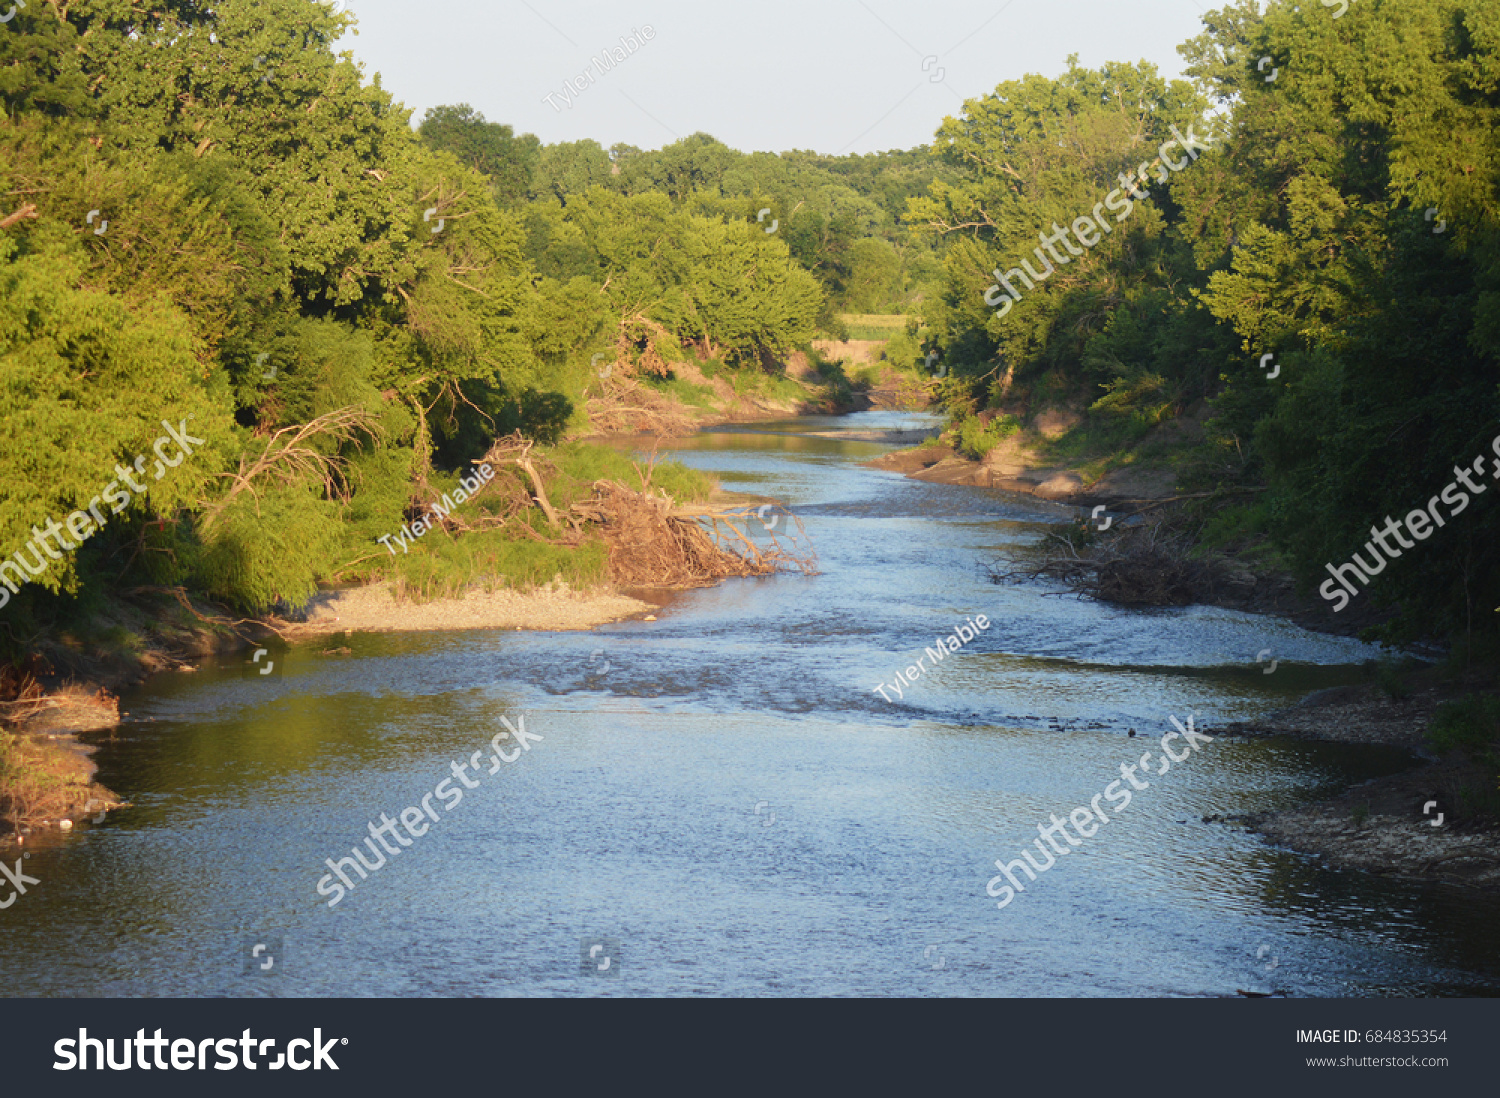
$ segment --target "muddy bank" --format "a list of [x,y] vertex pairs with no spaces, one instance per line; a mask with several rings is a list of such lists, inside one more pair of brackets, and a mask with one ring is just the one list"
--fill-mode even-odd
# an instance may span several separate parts
[[666,390],[637,377],[613,373],[592,384],[585,397],[591,427],[576,437],[593,440],[640,436],[678,437],[721,424],[790,418],[802,415],[835,414],[856,409],[858,399],[851,393],[838,391],[800,352],[790,356],[784,366],[784,377],[796,385],[796,392],[739,392],[728,376],[707,377],[697,362],[670,363],[668,379],[696,394],[690,400],[682,389]]
[[1408,698],[1393,700],[1374,685],[1345,687],[1315,693],[1296,706],[1255,721],[1233,723],[1215,731],[1252,736],[1282,735],[1311,740],[1388,745],[1413,752],[1414,769],[1358,785],[1331,799],[1282,811],[1209,822],[1241,823],[1280,846],[1341,866],[1414,882],[1452,885],[1500,891],[1500,828],[1480,818],[1459,818],[1460,788],[1487,779],[1477,768],[1458,761],[1433,759],[1425,740],[1428,726],[1439,704],[1464,692],[1459,688],[1430,683],[1416,686]]
[[1273,843],[1335,864],[1408,881],[1447,884],[1500,892],[1500,835],[1493,830],[1464,829],[1447,819],[1442,792],[1452,783],[1443,766],[1435,764],[1415,772],[1365,783],[1332,800],[1284,812],[1247,817],[1246,823]]
[[195,660],[247,646],[246,623],[237,623],[220,609],[170,590],[137,592],[94,617],[84,636],[67,629],[40,643],[23,669],[5,669],[0,707],[0,837],[23,838],[35,830],[69,829],[84,818],[95,819],[128,803],[95,781],[94,748],[78,739],[81,734],[112,731],[126,718],[114,693],[161,671],[193,671]]
[[[781,378],[794,384],[794,392],[782,387],[771,392],[740,391],[727,375],[707,376],[698,362],[671,362],[669,380],[697,392],[691,399],[680,389],[663,389],[639,377],[611,374],[591,386],[585,398],[591,425],[579,438],[597,440],[645,436],[678,437],[716,426],[818,415],[835,415],[874,409],[921,411],[931,406],[931,380],[898,370],[878,358],[885,342],[863,341],[834,342],[817,341],[811,346],[828,361],[840,364],[845,371],[863,368],[862,381],[819,371],[805,352],[793,352],[779,368]],[[909,431],[867,440],[906,446],[918,445],[936,432]]]

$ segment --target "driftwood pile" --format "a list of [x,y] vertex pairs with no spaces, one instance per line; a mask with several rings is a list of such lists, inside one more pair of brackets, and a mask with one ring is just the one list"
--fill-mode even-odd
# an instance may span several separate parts
[[31,673],[8,664],[0,665],[0,729],[9,724],[18,725],[35,713],[48,707],[48,701],[44,689]]
[[1142,524],[1122,527],[1108,536],[1098,536],[1084,521],[1047,535],[1022,567],[992,568],[989,576],[994,583],[1023,582],[1045,577],[1062,583],[1078,596],[1125,607],[1159,607],[1184,606],[1207,600],[1226,581],[1223,566],[1219,561],[1191,559],[1189,553],[1192,539],[1171,529],[1165,521],[1147,521]]
[[[608,575],[612,583],[630,587],[684,588],[710,585],[726,578],[759,576],[794,570],[815,574],[815,554],[796,545],[807,543],[799,521],[779,508],[680,508],[651,483],[651,465],[640,469],[640,490],[609,479],[593,482],[590,494],[561,509],[553,504],[545,485],[560,474],[533,450],[533,444],[516,435],[499,441],[484,458],[497,472],[485,497],[492,507],[502,504],[500,512],[473,523],[451,515],[443,524],[455,530],[504,528],[555,545],[580,545],[594,530],[602,535],[608,550]],[[537,532],[524,516],[531,506],[541,510],[547,521],[547,532]],[[761,545],[752,536],[757,523],[767,532]],[[785,546],[777,535],[778,527],[789,537]]]
[[617,482],[598,481],[593,498],[573,504],[570,513],[600,527],[609,550],[609,576],[614,583],[637,587],[701,587],[728,578],[759,576],[795,569],[811,575],[814,569],[813,556],[783,548],[769,527],[769,544],[760,547],[751,538],[750,531],[758,516],[747,512],[676,509],[667,498],[633,491]]
[[684,436],[697,431],[697,425],[680,404],[661,393],[620,374],[612,373],[610,377],[601,380],[597,387],[597,395],[590,395],[587,400],[588,415],[595,429],[606,434],[651,434],[666,437]]

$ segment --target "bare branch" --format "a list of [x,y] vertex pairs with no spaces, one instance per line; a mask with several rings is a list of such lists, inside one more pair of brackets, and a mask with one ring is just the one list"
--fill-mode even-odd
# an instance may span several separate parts
[[0,229],[7,229],[23,220],[39,218],[36,206],[31,203],[27,203],[16,211],[0,221]]
[[238,472],[220,475],[233,481],[233,485],[221,499],[204,509],[201,528],[205,533],[214,526],[230,503],[242,492],[248,490],[255,496],[254,482],[269,476],[288,483],[307,478],[320,479],[331,497],[340,496],[339,481],[347,472],[347,461],[335,454],[326,454],[312,447],[309,442],[318,438],[331,439],[339,443],[354,442],[361,431],[379,435],[378,421],[370,412],[360,406],[350,406],[327,413],[305,424],[286,427],[275,432],[260,455],[251,463],[242,455]]

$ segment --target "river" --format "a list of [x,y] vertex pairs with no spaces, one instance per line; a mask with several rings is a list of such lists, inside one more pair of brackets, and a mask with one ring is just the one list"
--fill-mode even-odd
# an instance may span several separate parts
[[[1212,817],[1292,805],[1404,767],[1405,756],[1388,750],[1219,737],[1176,765],[1000,911],[985,885],[1051,818],[1087,804],[1190,713],[1200,727],[1280,708],[1312,689],[1357,681],[1374,649],[1270,619],[1205,607],[1133,613],[1057,595],[1050,585],[993,586],[981,565],[1071,516],[1071,509],[996,491],[926,484],[862,466],[888,446],[813,435],[922,425],[918,414],[866,413],[717,430],[662,447],[735,489],[786,499],[818,553],[820,573],[738,581],[669,597],[654,622],[630,622],[587,634],[501,631],[349,636],[291,650],[273,676],[246,677],[238,659],[154,679],[122,700],[131,720],[98,742],[99,779],[134,806],[36,844],[24,870],[38,882],[0,916],[0,970],[6,995],[291,996],[777,995],[978,996],[1234,996],[1240,988],[1305,996],[1500,994],[1500,948],[1482,916],[1447,893],[1321,866]],[[485,765],[459,803],[331,907],[316,886],[382,816],[419,803],[503,728],[524,718],[528,749]],[[990,626],[889,701],[875,690],[970,617]]]

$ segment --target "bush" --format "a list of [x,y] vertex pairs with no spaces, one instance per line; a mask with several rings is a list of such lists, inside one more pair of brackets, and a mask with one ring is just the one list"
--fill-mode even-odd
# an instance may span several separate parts
[[1212,549],[1223,549],[1233,544],[1268,533],[1272,517],[1268,500],[1261,499],[1249,504],[1226,503],[1215,499],[1213,511],[1207,518],[1199,537],[1201,544]]
[[835,311],[832,302],[828,300],[819,315],[817,323],[818,330],[822,337],[837,342],[847,341],[851,338],[850,331],[842,317]]
[[1431,723],[1428,734],[1429,742],[1441,753],[1459,753],[1466,756],[1479,772],[1456,777],[1451,792],[1458,807],[1457,818],[1474,817],[1500,818],[1500,696],[1472,695],[1440,706]]
[[920,370],[925,362],[926,354],[917,335],[906,331],[901,331],[892,336],[887,342],[882,355],[895,369],[905,372]]
[[1402,664],[1391,660],[1383,660],[1375,665],[1375,681],[1383,693],[1393,701],[1405,701],[1412,692],[1404,677]]
[[1020,430],[1020,424],[1014,416],[999,416],[986,425],[976,418],[962,420],[957,426],[958,444],[956,448],[962,455],[981,461],[1002,441]]
[[1428,731],[1429,742],[1439,753],[1464,752],[1479,761],[1500,766],[1500,696],[1472,695],[1461,700],[1444,703],[1435,713]]

